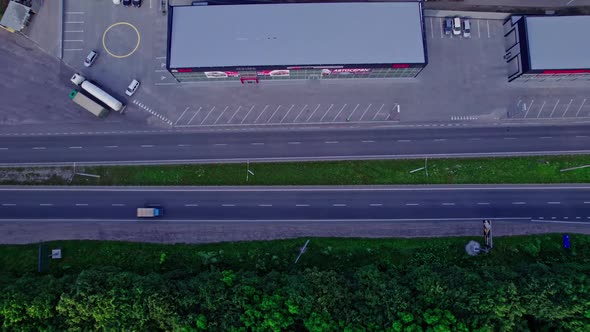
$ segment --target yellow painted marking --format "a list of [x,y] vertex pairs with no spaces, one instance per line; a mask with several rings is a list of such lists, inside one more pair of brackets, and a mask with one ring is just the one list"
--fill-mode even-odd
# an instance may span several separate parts
[[[102,41],[103,47],[107,53],[113,57],[118,58],[124,58],[128,57],[134,53],[138,48],[139,47],[141,38],[138,30],[135,26],[130,23],[126,22],[118,22],[109,26],[104,32],[102,37]],[[123,55],[117,55],[112,53],[107,47],[105,41],[106,35],[108,31],[115,27],[120,25],[125,25],[129,26],[136,32],[137,38],[137,42],[133,50],[127,54]]]

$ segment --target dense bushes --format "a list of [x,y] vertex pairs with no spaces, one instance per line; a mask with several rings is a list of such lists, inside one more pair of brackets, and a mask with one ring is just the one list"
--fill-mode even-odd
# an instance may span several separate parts
[[[250,268],[231,269],[225,263],[222,269],[215,263],[200,271],[191,271],[178,260],[178,270],[168,268],[164,271],[129,271],[120,266],[82,269],[68,268],[69,273],[60,272],[47,275],[0,273],[0,326],[7,331],[78,331],[97,330],[120,331],[151,331],[166,330],[189,331],[392,331],[503,331],[535,330],[546,331],[590,331],[590,263],[582,250],[570,257],[557,255],[547,259],[542,245],[539,250],[529,259],[499,265],[473,264],[475,258],[455,260],[452,264],[448,255],[420,249],[406,264],[387,265],[368,258],[364,264],[351,262],[349,267],[308,266],[298,269]],[[378,257],[380,249],[373,249],[371,255]],[[168,254],[167,262],[180,258]],[[165,264],[158,253],[156,263]]]

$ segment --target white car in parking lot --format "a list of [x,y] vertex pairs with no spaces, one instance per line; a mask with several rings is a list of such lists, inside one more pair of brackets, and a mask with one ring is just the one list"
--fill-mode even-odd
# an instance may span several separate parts
[[460,35],[462,30],[461,18],[459,17],[454,17],[453,20],[453,30],[452,28],[453,35]]
[[470,37],[471,28],[470,24],[470,20],[468,18],[464,18],[463,21],[463,37],[468,38]]
[[125,92],[127,96],[132,96],[140,86],[140,82],[135,79],[134,78],[127,88]]

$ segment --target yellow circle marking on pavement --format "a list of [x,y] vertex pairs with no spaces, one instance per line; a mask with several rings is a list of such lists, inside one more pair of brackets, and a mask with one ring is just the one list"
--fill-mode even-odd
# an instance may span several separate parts
[[[135,26],[130,23],[126,22],[118,22],[109,26],[104,32],[102,37],[102,41],[103,47],[108,54],[116,58],[124,58],[129,56],[133,54],[138,48],[140,44],[140,34],[138,30]],[[117,55],[112,53],[107,47],[105,41],[106,35],[108,31],[115,27],[120,25],[126,25],[131,27],[136,32],[137,36],[137,42],[133,50],[127,54],[123,55]]]

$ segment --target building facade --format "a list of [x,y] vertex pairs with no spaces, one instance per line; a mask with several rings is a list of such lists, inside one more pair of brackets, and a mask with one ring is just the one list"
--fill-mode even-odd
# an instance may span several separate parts
[[415,78],[427,64],[422,7],[420,2],[397,2],[393,3],[321,3],[191,6],[176,6],[169,9],[168,25],[167,68],[178,81],[227,81],[258,82],[262,80],[359,78]]
[[508,64],[508,81],[533,81],[590,80],[590,43],[584,42],[590,30],[590,16],[513,16],[504,22],[505,58]]

